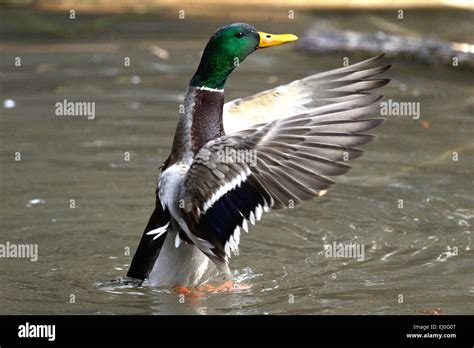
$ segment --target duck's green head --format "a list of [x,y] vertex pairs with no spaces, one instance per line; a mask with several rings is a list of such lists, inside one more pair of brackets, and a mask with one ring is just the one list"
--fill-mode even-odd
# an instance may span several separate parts
[[297,36],[290,34],[275,35],[257,31],[253,26],[243,23],[236,23],[218,29],[212,36],[207,45],[203,53],[199,67],[190,82],[190,86],[205,87],[216,89],[222,89],[230,73],[249,55],[257,49],[278,45],[297,40]]

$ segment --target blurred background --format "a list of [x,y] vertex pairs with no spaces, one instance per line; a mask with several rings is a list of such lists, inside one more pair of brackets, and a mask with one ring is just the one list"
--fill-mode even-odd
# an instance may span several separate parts
[[[474,261],[471,240],[473,217],[474,6],[472,1],[221,1],[84,1],[0,1],[0,97],[0,242],[38,244],[38,261],[0,258],[0,314],[207,314],[474,314]],[[168,289],[145,287],[135,288],[121,282],[154,204],[155,183],[158,167],[169,153],[183,95],[209,37],[218,27],[235,22],[246,22],[265,32],[297,34],[301,39],[296,44],[255,52],[232,74],[226,86],[226,101],[242,97],[318,72],[336,68],[384,52],[392,68],[386,75],[393,80],[384,90],[387,99],[420,105],[420,118],[412,115],[389,115],[386,123],[375,131],[379,139],[365,147],[367,154],[353,164],[354,169],[344,176],[336,178],[338,185],[322,198],[290,211],[269,214],[241,240],[240,256],[231,259],[236,278],[251,286],[251,290],[230,294],[208,294],[192,303],[180,303]],[[325,258],[323,244],[334,242],[364,244],[365,261]],[[95,118],[55,116],[55,103],[65,101],[95,102]]]

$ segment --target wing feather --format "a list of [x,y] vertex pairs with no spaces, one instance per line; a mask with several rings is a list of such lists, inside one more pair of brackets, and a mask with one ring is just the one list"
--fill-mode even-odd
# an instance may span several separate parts
[[[275,120],[300,114],[316,107],[327,106],[331,108],[338,103],[337,107],[345,107],[349,108],[357,106],[349,103],[361,97],[376,98],[380,95],[373,95],[372,91],[387,84],[390,79],[375,79],[374,77],[383,73],[389,69],[391,65],[381,66],[376,66],[385,56],[382,54],[359,63],[326,72],[315,74],[269,90],[244,98],[236,99],[225,104],[223,118],[225,134],[230,134],[240,131],[257,124],[267,123]],[[339,103],[342,102],[349,102],[345,105]]]

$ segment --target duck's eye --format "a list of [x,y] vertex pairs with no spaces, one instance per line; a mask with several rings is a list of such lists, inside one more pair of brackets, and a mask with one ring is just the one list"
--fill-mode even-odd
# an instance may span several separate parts
[[237,36],[235,37],[240,38],[244,36],[244,33],[242,32],[240,32],[235,35]]

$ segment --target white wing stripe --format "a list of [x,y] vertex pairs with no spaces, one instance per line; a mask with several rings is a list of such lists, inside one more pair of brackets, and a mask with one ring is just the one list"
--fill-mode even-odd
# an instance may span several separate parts
[[204,203],[203,208],[203,213],[205,213],[208,209],[212,207],[212,205],[228,192],[235,188],[236,187],[241,185],[241,183],[245,181],[250,173],[246,174],[247,173],[242,173],[238,176],[237,176],[229,182],[228,182],[222,186],[219,187],[217,191],[213,193],[211,197]]

